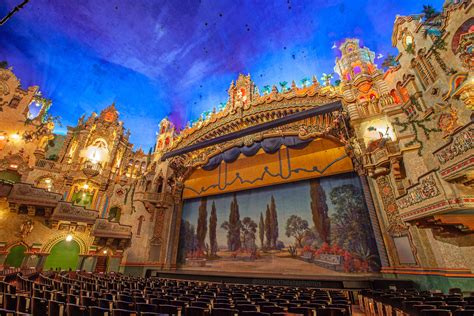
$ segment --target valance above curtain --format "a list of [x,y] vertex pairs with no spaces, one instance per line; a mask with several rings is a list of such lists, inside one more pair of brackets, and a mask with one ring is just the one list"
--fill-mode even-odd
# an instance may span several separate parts
[[302,149],[308,145],[313,139],[303,140],[300,139],[296,136],[285,136],[283,137],[277,137],[267,138],[259,142],[256,142],[249,146],[235,147],[229,149],[224,152],[213,157],[209,160],[207,164],[202,167],[203,170],[209,171],[214,169],[218,167],[223,160],[227,163],[232,163],[239,157],[241,153],[248,157],[255,155],[261,147],[265,153],[271,154],[275,153],[279,150],[282,145],[292,149]]

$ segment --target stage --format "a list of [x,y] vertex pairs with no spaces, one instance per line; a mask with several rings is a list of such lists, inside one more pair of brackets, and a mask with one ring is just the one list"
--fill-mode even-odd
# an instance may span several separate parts
[[206,272],[195,270],[175,270],[173,271],[149,271],[150,275],[162,278],[182,280],[202,281],[220,283],[246,284],[263,285],[326,288],[329,289],[338,289],[357,290],[370,288],[374,289],[387,288],[394,286],[398,288],[412,288],[417,286],[412,280],[404,280],[383,278],[383,274],[373,274],[361,276],[310,276],[263,273],[244,273]]

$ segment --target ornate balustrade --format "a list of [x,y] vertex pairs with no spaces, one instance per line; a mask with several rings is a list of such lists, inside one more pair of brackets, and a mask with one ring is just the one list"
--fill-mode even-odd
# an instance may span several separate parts
[[84,174],[88,177],[94,177],[100,174],[102,170],[102,167],[100,163],[94,162],[87,160],[82,166],[82,170]]
[[174,203],[174,201],[173,197],[171,193],[166,193],[148,192],[144,192],[143,195],[143,200],[154,204],[161,204],[170,205]]
[[444,145],[433,153],[440,165],[440,170],[439,172],[444,181],[456,183],[461,183],[465,185],[472,185],[474,176],[474,157],[473,153],[474,145],[474,125],[470,123],[453,134],[448,144]]
[[125,225],[121,225],[120,223],[108,221],[107,219],[97,219],[94,224],[92,228],[92,235],[96,237],[112,238],[125,239],[131,239],[132,235],[131,226]]
[[93,210],[88,210],[81,206],[72,205],[72,204],[68,202],[60,201],[57,206],[54,210],[50,220],[59,221],[67,221],[72,222],[85,223],[91,225],[95,222],[98,216],[98,212]]
[[39,169],[50,170],[58,170],[59,168],[59,164],[56,162],[52,160],[42,159],[38,159],[36,162],[35,167]]
[[367,152],[364,157],[364,167],[368,172],[369,176],[373,176],[372,177],[389,173],[391,165],[395,163],[398,165],[402,157],[398,143],[391,141],[387,141],[384,146],[376,149],[370,152]]
[[50,192],[44,189],[35,187],[30,184],[22,183],[15,183],[12,188],[8,196],[8,200],[11,211],[19,212],[22,206],[28,207],[28,214],[35,215],[35,208],[42,208],[46,209],[47,213],[53,208],[55,208],[62,197],[62,195],[57,193]]
[[131,226],[124,225],[114,222],[109,221],[105,219],[97,219],[94,224],[92,228],[92,236],[94,236],[94,245],[101,247],[108,247],[114,249],[118,249],[122,250],[129,246],[132,236]]
[[441,179],[437,171],[432,171],[420,177],[418,182],[407,189],[406,193],[397,198],[397,203],[402,220],[407,221],[415,220],[441,212],[460,210],[474,207],[474,196],[464,195],[456,196],[453,191],[447,192],[445,188],[441,185]]

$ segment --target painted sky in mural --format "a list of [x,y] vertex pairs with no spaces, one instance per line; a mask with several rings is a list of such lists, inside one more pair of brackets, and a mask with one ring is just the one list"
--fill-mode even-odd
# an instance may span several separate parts
[[[46,97],[53,99],[52,115],[62,115],[64,127],[57,130],[64,132],[66,125],[73,125],[82,114],[100,110],[114,101],[127,127],[133,131],[131,141],[146,148],[154,144],[154,134],[162,117],[168,116],[179,126],[226,101],[228,85],[240,73],[250,73],[259,87],[276,84],[281,81],[298,81],[305,77],[332,72],[337,51],[336,47],[345,37],[357,37],[380,56],[395,52],[391,45],[392,27],[396,14],[406,15],[420,12],[423,4],[430,4],[439,9],[443,0],[412,1],[326,0],[233,1],[229,0],[138,1],[124,0],[108,1],[86,0],[82,1],[34,0],[0,28],[0,60],[7,60],[24,85],[38,85]],[[0,15],[4,16],[19,0],[0,1]]]

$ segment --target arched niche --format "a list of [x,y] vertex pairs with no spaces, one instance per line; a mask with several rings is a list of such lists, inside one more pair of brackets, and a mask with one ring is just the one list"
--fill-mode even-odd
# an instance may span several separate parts
[[121,213],[121,208],[117,206],[114,206],[110,208],[108,216],[108,220],[111,221],[118,222],[120,221]]
[[56,269],[59,268],[62,270],[76,270],[79,259],[80,247],[79,243],[74,240],[69,241],[63,240],[56,243],[51,249],[50,253],[47,258],[44,266],[44,270]]
[[11,267],[19,268],[21,265],[25,256],[25,251],[26,253],[27,248],[24,244],[19,244],[14,246],[9,249],[9,252],[6,258],[5,263],[6,266]]

